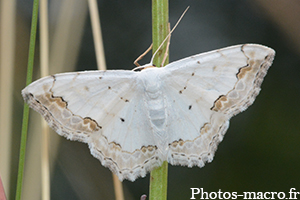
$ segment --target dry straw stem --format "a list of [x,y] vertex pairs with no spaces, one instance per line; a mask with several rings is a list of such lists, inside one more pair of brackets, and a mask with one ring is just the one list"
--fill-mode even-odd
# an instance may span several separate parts
[[[48,18],[48,1],[46,0],[41,0],[40,5],[40,33],[41,37],[40,38],[40,59],[41,77],[43,77],[49,75],[49,41]],[[45,120],[41,119],[42,124],[41,151],[41,199],[44,200],[50,200],[50,178],[49,155],[49,128]]]
[[[107,69],[105,60],[105,56],[103,44],[101,29],[100,21],[97,2],[96,0],[89,0],[88,2],[89,6],[91,21],[93,34],[95,50],[96,54],[97,64],[98,70],[105,70]],[[114,174],[112,174],[113,178],[115,195],[115,199],[118,200],[124,200],[124,196],[122,184],[119,180],[117,176]]]
[[13,97],[13,83],[14,79],[13,77],[14,69],[15,61],[14,63],[15,47],[15,31],[16,1],[14,0],[7,1],[3,0],[5,1],[0,1],[0,15],[0,25],[1,23],[0,32],[0,86],[0,131],[1,129],[0,138],[0,172],[7,195],[11,194],[10,193],[10,187],[11,159],[12,129]]

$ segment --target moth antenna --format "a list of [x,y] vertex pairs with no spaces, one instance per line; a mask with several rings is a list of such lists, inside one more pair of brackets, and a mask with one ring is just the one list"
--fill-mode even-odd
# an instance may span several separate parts
[[159,50],[163,45],[168,38],[169,38],[171,34],[175,29],[178,25],[180,21],[181,21],[183,17],[189,8],[189,5],[182,14],[175,25],[163,41],[153,55],[151,59],[150,64],[153,65],[153,61],[155,56]]

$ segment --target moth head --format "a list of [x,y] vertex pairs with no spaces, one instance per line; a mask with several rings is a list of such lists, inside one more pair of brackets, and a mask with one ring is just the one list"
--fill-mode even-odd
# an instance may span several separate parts
[[150,68],[157,67],[155,65],[150,63],[151,64],[142,65],[144,66],[139,66],[133,69],[132,71],[139,72],[145,69]]

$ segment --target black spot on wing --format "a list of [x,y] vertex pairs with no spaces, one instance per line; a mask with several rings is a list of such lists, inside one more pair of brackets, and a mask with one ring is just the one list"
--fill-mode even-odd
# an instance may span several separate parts
[[122,97],[119,98],[125,102],[129,102],[129,100],[127,99],[125,99]]
[[185,89],[186,91],[187,86],[186,86],[181,90],[180,89],[179,94],[182,94]]

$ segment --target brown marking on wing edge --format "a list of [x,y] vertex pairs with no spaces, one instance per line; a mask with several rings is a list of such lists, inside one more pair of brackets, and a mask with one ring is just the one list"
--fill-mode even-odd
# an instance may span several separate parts
[[85,117],[83,120],[83,122],[85,125],[89,124],[90,129],[93,131],[97,131],[97,127],[99,127],[100,128],[96,121],[89,117]]
[[62,97],[55,97],[51,94],[50,93],[46,93],[45,97],[50,101],[48,102],[55,103],[61,108],[66,108],[67,106],[67,102],[65,101],[64,100]]
[[[252,70],[251,64],[248,64],[244,67],[240,68],[236,76],[237,76],[238,79],[242,79],[248,72]],[[253,64],[254,61],[252,60],[249,62]]]
[[216,111],[217,111],[221,109],[222,107],[222,101],[225,101],[223,102],[227,101],[227,97],[224,95],[220,95],[219,98],[216,99],[212,108],[210,109]]
[[208,132],[209,130],[210,128],[211,130],[211,125],[209,123],[205,123],[200,129],[200,134],[203,134]]

